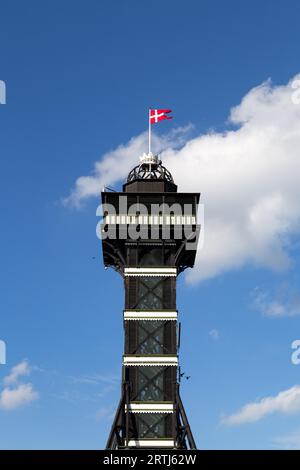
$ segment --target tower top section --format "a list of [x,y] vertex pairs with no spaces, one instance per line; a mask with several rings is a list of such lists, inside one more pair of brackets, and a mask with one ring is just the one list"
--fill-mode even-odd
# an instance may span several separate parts
[[149,154],[143,153],[143,154],[140,158],[140,165],[145,164],[161,164],[161,160],[160,160],[158,155],[155,155],[151,152],[147,153]]
[[[155,192],[177,192],[177,187],[170,172],[163,166],[159,156],[149,152],[148,154],[144,153],[140,158],[140,163],[132,169],[128,175],[127,180],[123,188],[125,192],[140,191],[149,190]],[[155,184],[150,189],[149,184],[150,182]]]

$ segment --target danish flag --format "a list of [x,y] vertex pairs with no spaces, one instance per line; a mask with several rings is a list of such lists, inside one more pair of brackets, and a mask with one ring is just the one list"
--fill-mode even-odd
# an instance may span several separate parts
[[166,115],[172,111],[169,109],[150,109],[149,116],[149,120],[150,124],[153,124],[166,119],[172,119],[172,116],[168,116]]

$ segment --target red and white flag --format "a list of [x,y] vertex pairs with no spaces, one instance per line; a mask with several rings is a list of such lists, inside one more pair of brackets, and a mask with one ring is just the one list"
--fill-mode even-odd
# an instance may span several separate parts
[[166,119],[172,119],[172,116],[168,116],[166,115],[172,111],[169,109],[150,109],[149,112],[149,120],[150,124],[153,124]]

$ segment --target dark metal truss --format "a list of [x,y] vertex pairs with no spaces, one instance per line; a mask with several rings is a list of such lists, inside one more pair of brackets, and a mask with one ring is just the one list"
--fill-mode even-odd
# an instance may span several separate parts
[[[129,412],[125,412],[125,404],[127,404],[127,409],[128,411],[129,399],[129,382],[124,382],[123,387],[123,391],[115,417],[109,436],[106,446],[106,449],[127,449],[129,442]],[[193,450],[197,448],[183,405],[179,392],[179,384],[177,384],[176,398],[175,403],[175,433],[174,440],[176,449],[188,449]],[[159,420],[149,426],[148,430],[152,430],[155,435],[157,433],[152,428],[158,424]],[[135,419],[132,420],[134,431],[137,432],[136,427]],[[149,423],[143,423],[147,425]]]
[[155,375],[151,377],[147,377],[143,372],[141,368],[140,369],[140,374],[143,375],[144,379],[146,380],[142,387],[141,386],[137,392],[139,396],[145,389],[146,389],[151,386],[153,386],[156,390],[162,394],[164,393],[164,390],[163,389],[159,387],[159,385],[155,382],[158,377],[162,374],[164,374],[166,369],[165,368],[158,371]]
[[[146,289],[144,293],[142,295],[138,296],[137,302],[133,309],[139,308],[139,304],[146,298],[151,295],[153,296],[162,303],[162,307],[160,308],[164,308],[163,299],[163,295],[161,298],[155,291],[160,284],[162,284],[162,286],[165,279],[163,278],[159,278],[159,279],[156,283],[151,286],[149,286],[141,276],[139,283]],[[144,279],[151,279],[151,281],[155,279],[154,277],[147,277]]]
[[169,352],[168,348],[163,344],[159,341],[155,335],[160,329],[164,329],[167,322],[168,321],[160,321],[158,325],[155,329],[149,331],[143,324],[140,320],[138,324],[138,325],[140,329],[141,329],[145,332],[146,336],[137,344],[136,350],[131,353],[136,355],[141,348],[145,343],[147,345],[148,340],[153,340],[160,348],[164,350],[164,352],[168,354]]
[[171,174],[163,165],[159,164],[155,164],[143,163],[145,164],[138,165],[131,170],[127,178],[127,183],[137,180],[145,179],[150,180],[162,180],[174,183],[173,178]]

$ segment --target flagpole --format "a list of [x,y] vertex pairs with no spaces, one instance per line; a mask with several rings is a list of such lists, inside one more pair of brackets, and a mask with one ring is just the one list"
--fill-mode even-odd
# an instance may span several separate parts
[[148,126],[149,124],[148,137],[148,142],[149,148],[148,146],[149,153],[150,155],[151,151],[151,123],[150,121],[151,111],[149,107]]

